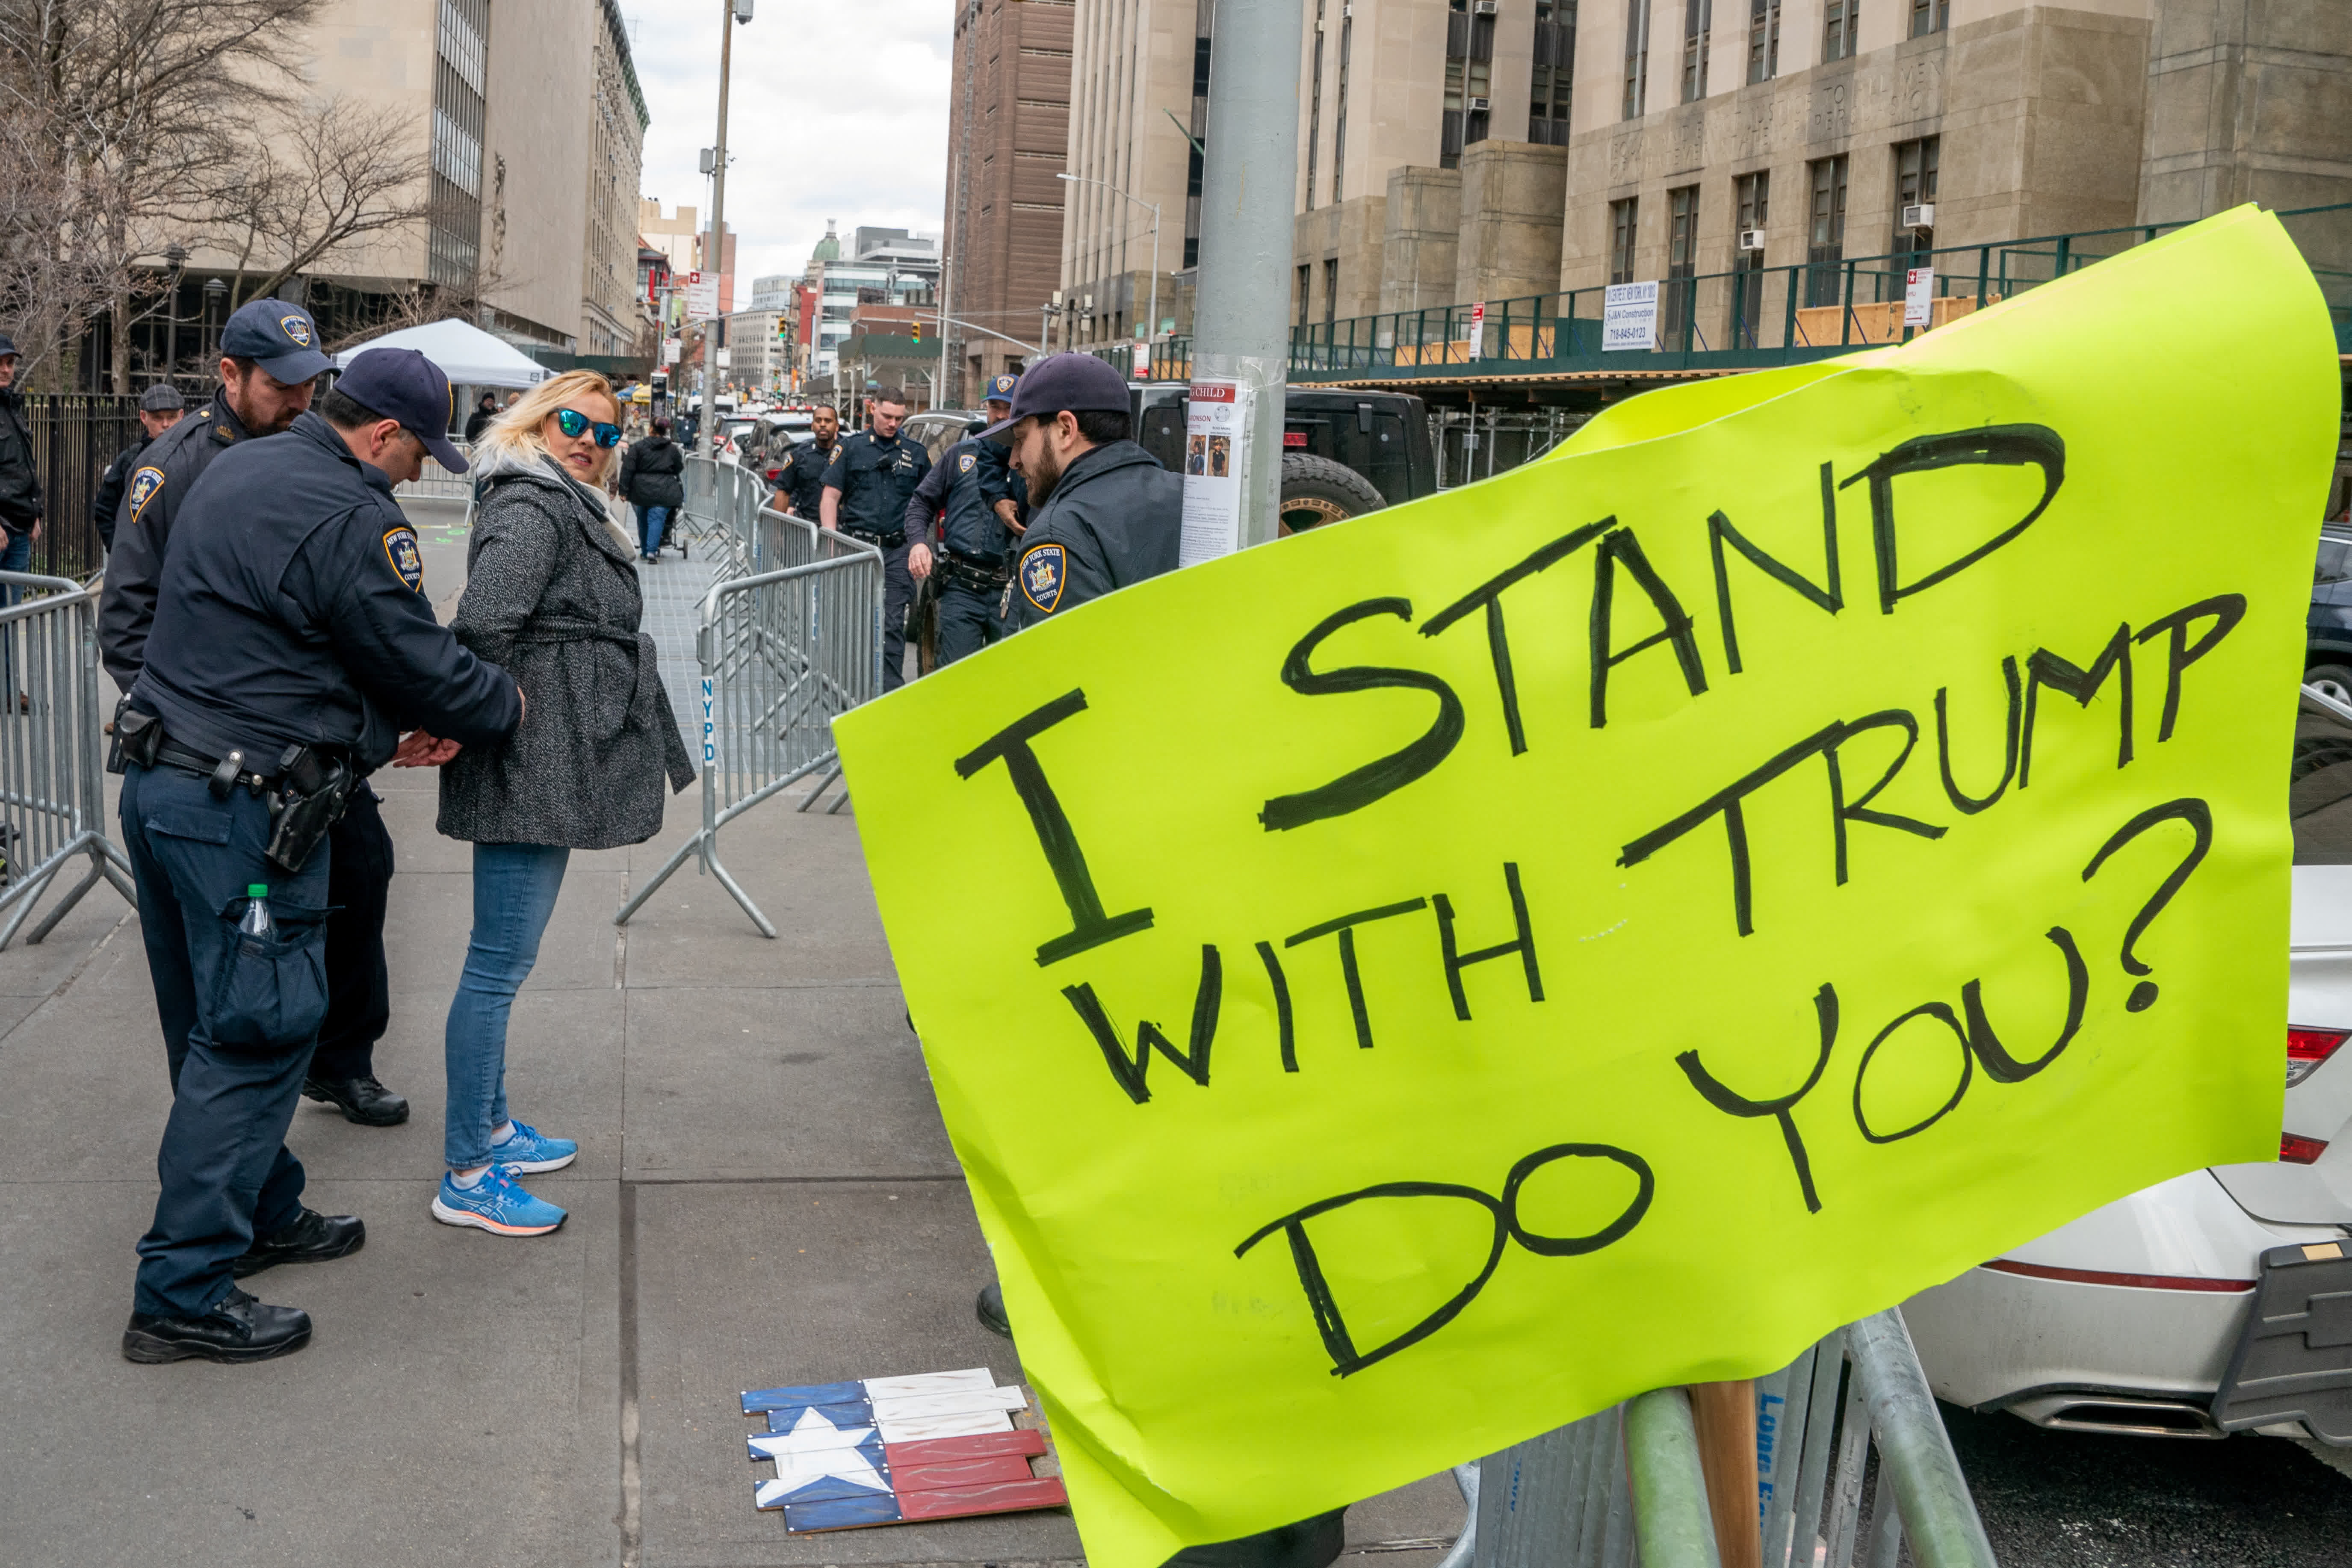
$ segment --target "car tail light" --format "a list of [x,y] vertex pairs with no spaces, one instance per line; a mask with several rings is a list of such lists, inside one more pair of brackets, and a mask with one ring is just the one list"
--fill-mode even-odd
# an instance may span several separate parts
[[2287,1032],[2287,1049],[2286,1084],[2290,1089],[2300,1083],[2326,1060],[2347,1037],[2352,1036],[2352,1031],[2313,1029],[2290,1026]]
[[2315,1163],[2326,1151],[2327,1145],[2325,1141],[2284,1132],[2281,1139],[2279,1158],[2282,1163],[2310,1164]]

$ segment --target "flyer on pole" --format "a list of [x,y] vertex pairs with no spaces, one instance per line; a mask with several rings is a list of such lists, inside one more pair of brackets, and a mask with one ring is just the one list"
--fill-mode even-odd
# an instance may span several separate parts
[[1932,308],[1935,288],[1935,274],[1931,265],[1906,269],[1903,322],[1905,326],[1927,327],[1932,325]]
[[1193,381],[1189,387],[1179,568],[1230,554],[1238,549],[1244,438],[1255,392],[1236,380]]

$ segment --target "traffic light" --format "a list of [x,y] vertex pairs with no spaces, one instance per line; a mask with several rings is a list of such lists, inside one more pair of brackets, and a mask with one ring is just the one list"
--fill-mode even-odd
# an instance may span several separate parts
[[915,346],[919,347],[921,343],[921,323],[919,320],[912,321],[912,342]]

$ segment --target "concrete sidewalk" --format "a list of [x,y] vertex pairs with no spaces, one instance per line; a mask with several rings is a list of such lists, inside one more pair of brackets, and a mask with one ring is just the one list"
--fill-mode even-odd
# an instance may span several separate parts
[[[169,1093],[136,918],[101,889],[40,946],[0,952],[0,1564],[320,1563],[757,1568],[771,1564],[1044,1563],[1078,1559],[1076,1531],[1060,1512],[786,1538],[779,1517],[753,1510],[737,1393],[746,1387],[988,1365],[1008,1382],[1021,1375],[1013,1347],[977,1326],[971,1303],[991,1268],[910,1032],[864,872],[853,815],[798,814],[779,799],[728,828],[727,860],[782,932],[763,940],[716,883],[682,871],[622,931],[611,913],[698,824],[698,793],[673,797],[664,832],[646,846],[574,857],[539,963],[513,1014],[508,1082],[515,1114],[583,1145],[576,1165],[530,1184],[572,1215],[554,1237],[520,1243],[436,1225],[426,1210],[441,1169],[442,1025],[470,926],[469,847],[436,836],[433,775],[388,770],[376,780],[400,854],[389,921],[394,1020],[376,1056],[381,1077],[414,1104],[407,1125],[370,1131],[305,1101],[288,1140],[310,1170],[311,1206],[365,1217],[370,1243],[351,1259],[257,1276],[262,1299],[308,1308],[318,1325],[309,1350],[260,1366],[130,1366],[117,1352]],[[1426,1568],[1463,1515],[1450,1482],[1439,1478],[1354,1509],[1349,1564]],[[428,582],[446,618],[463,573],[462,530],[424,516]],[[649,572],[649,602],[686,595],[703,571],[668,558]],[[693,670],[669,613],[659,618],[672,684]]]

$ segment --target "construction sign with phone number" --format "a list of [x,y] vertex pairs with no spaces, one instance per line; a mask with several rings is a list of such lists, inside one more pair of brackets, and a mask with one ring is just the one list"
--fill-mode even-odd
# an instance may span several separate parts
[[1649,1388],[1769,1371],[1812,1340],[2134,1190],[2201,1164],[2270,1158],[2279,1132],[2290,846],[2284,803],[2305,605],[2340,401],[2333,331],[2315,280],[2275,218],[2241,208],[1891,349],[1647,395],[1603,414],[1552,457],[1483,483],[1165,576],[1055,619],[836,722],[882,918],[1031,1375],[1052,1419],[1089,1557],[1103,1568],[1153,1568],[1175,1550],[1286,1524],[1503,1447]]

